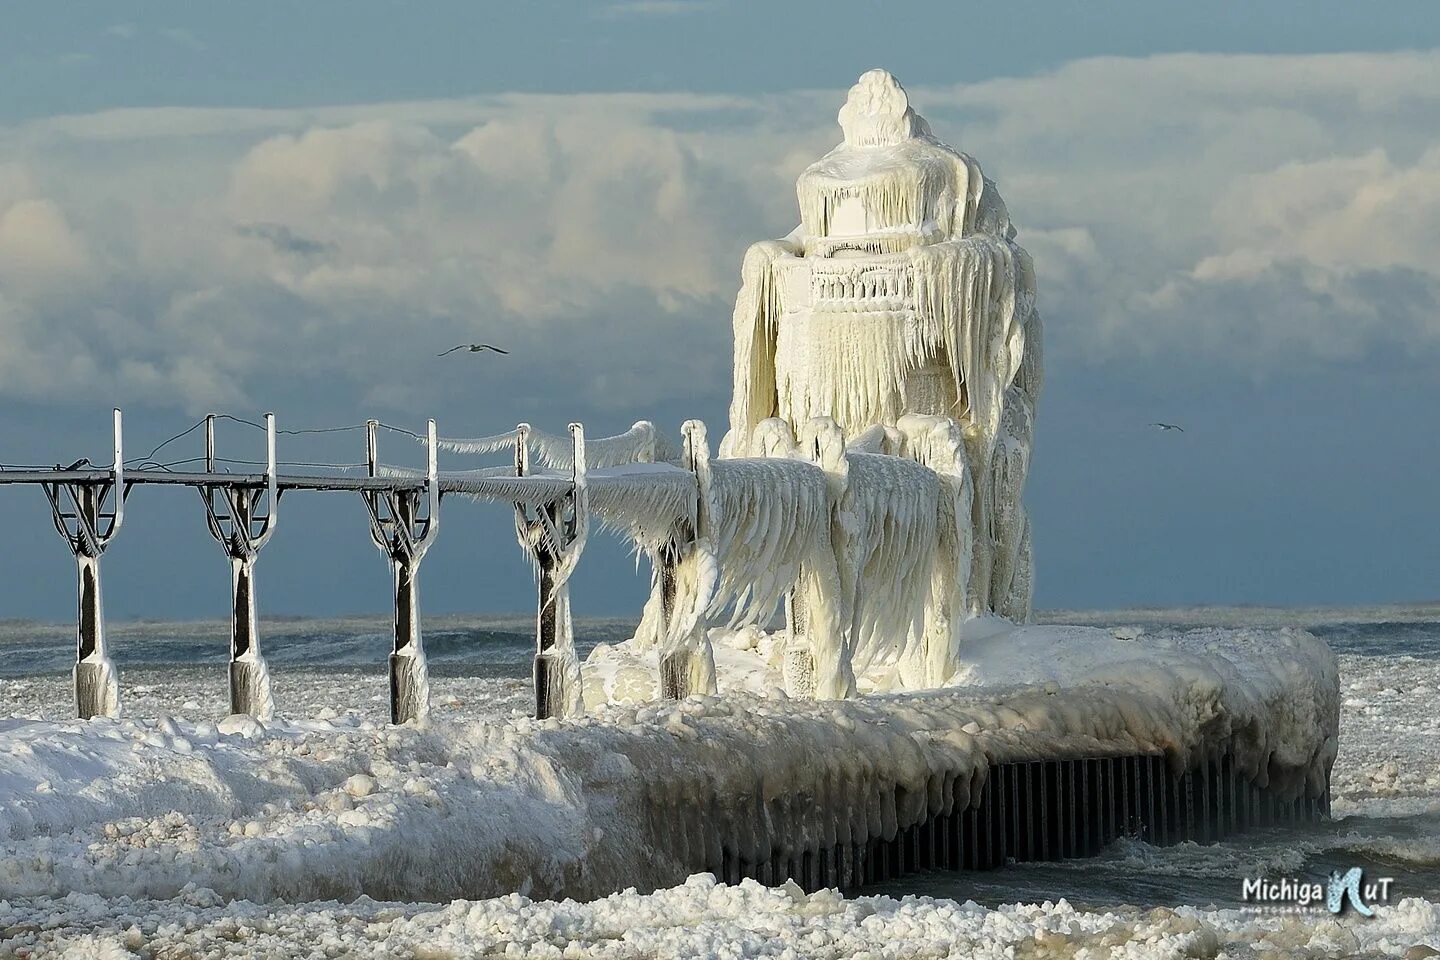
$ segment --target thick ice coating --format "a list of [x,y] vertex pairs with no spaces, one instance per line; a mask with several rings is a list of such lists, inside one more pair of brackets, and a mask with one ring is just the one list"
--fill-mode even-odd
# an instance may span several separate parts
[[1042,380],[1039,347],[1041,333],[1031,261],[1016,242],[1004,201],[973,159],[936,139],[895,78],[881,69],[863,74],[839,112],[845,141],[803,172],[796,183],[802,223],[789,237],[755,244],[746,253],[734,316],[734,392],[723,456],[743,455],[762,421],[778,417],[798,432],[813,417],[831,418],[850,439],[876,424],[894,428],[907,413],[955,419],[964,436],[974,529],[968,557],[951,566],[977,581],[966,589],[975,609],[1023,621],[1030,613],[1032,583],[1028,525],[1020,499],[1028,465],[1035,404]]

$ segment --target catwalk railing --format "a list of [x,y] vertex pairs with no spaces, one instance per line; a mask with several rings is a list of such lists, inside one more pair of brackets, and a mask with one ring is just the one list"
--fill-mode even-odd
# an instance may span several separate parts
[[101,558],[126,519],[125,504],[135,486],[186,487],[200,491],[209,528],[231,565],[230,711],[268,719],[274,710],[269,674],[261,648],[255,592],[255,562],[277,527],[279,501],[290,491],[358,493],[366,505],[373,540],[393,570],[394,642],[389,662],[391,722],[404,723],[428,711],[428,680],[420,621],[418,567],[438,533],[443,499],[450,495],[511,506],[516,511],[518,536],[538,572],[537,644],[535,666],[537,716],[544,718],[564,712],[556,691],[580,689],[559,675],[568,666],[556,657],[556,644],[569,625],[567,580],[584,545],[592,496],[602,521],[622,526],[636,509],[667,503],[682,515],[694,515],[695,474],[676,466],[654,463],[654,447],[634,449],[625,464],[588,471],[583,427],[570,424],[570,449],[557,458],[569,468],[535,470],[530,463],[531,430],[527,425],[481,443],[514,448],[514,467],[440,472],[435,421],[423,435],[400,431],[425,443],[428,460],[424,471],[382,464],[378,452],[378,420],[357,426],[365,433],[365,461],[358,465],[311,463],[304,466],[333,472],[293,473],[277,458],[275,416],[265,415],[266,457],[258,472],[232,472],[221,465],[251,462],[217,457],[214,416],[206,417],[203,470],[175,470],[163,464],[126,468],[121,410],[113,413],[114,459],[109,467],[96,467],[83,460],[69,467],[0,467],[0,485],[39,485],[49,500],[56,528],[75,556],[78,585],[74,689],[79,717],[118,716],[120,705],[116,670],[107,649],[101,587]]

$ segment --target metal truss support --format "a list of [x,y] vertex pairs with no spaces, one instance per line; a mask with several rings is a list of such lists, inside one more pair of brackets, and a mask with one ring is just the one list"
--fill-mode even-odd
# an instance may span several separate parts
[[[224,549],[231,565],[231,637],[228,681],[231,714],[248,714],[260,720],[270,720],[274,711],[269,672],[260,649],[255,594],[254,568],[260,549],[267,543],[277,524],[279,492],[277,485],[275,415],[265,414],[267,452],[264,488],[243,487],[227,483],[208,483],[197,488],[206,507],[209,532]],[[216,474],[215,415],[206,416],[206,473]]]
[[124,478],[122,415],[118,408],[113,411],[113,467],[104,480],[44,482],[42,486],[51,505],[56,529],[69,545],[76,560],[78,585],[77,650],[73,676],[77,713],[81,719],[118,716],[120,711],[118,685],[114,666],[109,657],[105,638],[99,561],[108,545],[121,526],[129,487]]
[[[428,671],[424,651],[420,620],[418,572],[421,561],[438,533],[441,495],[438,481],[436,427],[433,418],[427,425],[427,469],[423,489],[366,490],[362,494],[370,516],[372,540],[387,557],[393,572],[394,620],[394,644],[389,660],[391,723],[399,724],[424,718],[429,712]],[[378,421],[369,420],[366,427],[368,476],[377,477],[378,466],[377,431]]]

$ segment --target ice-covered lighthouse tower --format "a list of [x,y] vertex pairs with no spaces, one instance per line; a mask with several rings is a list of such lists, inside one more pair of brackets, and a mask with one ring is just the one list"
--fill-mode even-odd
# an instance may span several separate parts
[[1029,619],[1032,591],[1030,532],[1021,497],[1030,458],[1035,404],[1041,385],[1041,320],[1035,309],[1033,263],[1017,243],[1004,201],[973,159],[935,138],[894,77],[878,68],[861,76],[838,114],[845,141],[803,171],[797,182],[801,225],[786,238],[755,243],[746,253],[734,318],[734,390],[723,456],[753,454],[761,422],[779,417],[800,437],[815,417],[832,418],[847,440],[900,454],[920,415],[952,420],[961,432],[971,494],[968,602],[972,613],[992,612],[1017,620]]

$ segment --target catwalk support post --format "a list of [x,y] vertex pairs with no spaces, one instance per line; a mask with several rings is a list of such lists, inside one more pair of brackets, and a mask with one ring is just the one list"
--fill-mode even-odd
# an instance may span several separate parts
[[[535,654],[533,672],[537,720],[578,715],[584,708],[580,668],[575,648],[567,584],[588,539],[588,489],[584,429],[580,423],[569,424],[572,443],[572,476],[569,490],[551,502],[532,505],[515,503],[517,539],[535,564],[538,586]],[[515,468],[517,477],[530,475],[528,423],[517,426]]]
[[662,698],[676,700],[683,699],[690,694],[689,651],[674,648],[674,633],[676,629],[678,581],[677,569],[683,549],[683,540],[678,535],[669,540],[658,552],[656,560],[657,568],[655,572],[661,599],[661,651],[659,657],[660,689]]
[[683,628],[675,621],[683,615],[678,609],[677,597],[679,590],[677,571],[680,561],[699,546],[700,539],[709,535],[707,498],[710,454],[705,426],[700,420],[689,420],[682,425],[683,446],[682,461],[686,469],[695,474],[699,499],[693,528],[687,524],[680,527],[660,555],[658,574],[664,630],[659,658],[660,691],[663,698],[679,700],[695,694],[713,694],[715,690],[713,655],[708,649],[703,617],[698,609],[685,611]]
[[[423,719],[429,712],[428,672],[423,645],[418,594],[418,571],[424,556],[438,532],[441,494],[438,480],[436,426],[432,418],[427,425],[427,469],[421,488],[401,486],[365,490],[362,494],[370,516],[372,540],[388,558],[393,572],[394,641],[389,663],[391,722],[397,724]],[[366,427],[368,476],[378,476],[377,420],[368,420]]]
[[[231,483],[208,483],[198,488],[206,508],[209,532],[225,551],[231,566],[231,628],[228,682],[231,714],[248,714],[260,720],[270,720],[274,709],[268,668],[260,649],[255,592],[254,568],[260,549],[268,542],[277,522],[278,496],[274,414],[265,414],[266,445],[266,473],[263,487],[241,486]],[[206,474],[216,474],[215,415],[206,417]]]
[[118,684],[113,663],[109,659],[105,636],[99,560],[123,522],[125,501],[130,489],[124,478],[122,413],[117,407],[113,412],[113,465],[104,479],[66,479],[62,469],[57,468],[58,479],[42,484],[50,504],[56,529],[71,548],[77,564],[78,600],[76,661],[73,676],[77,714],[82,719],[120,715]]

